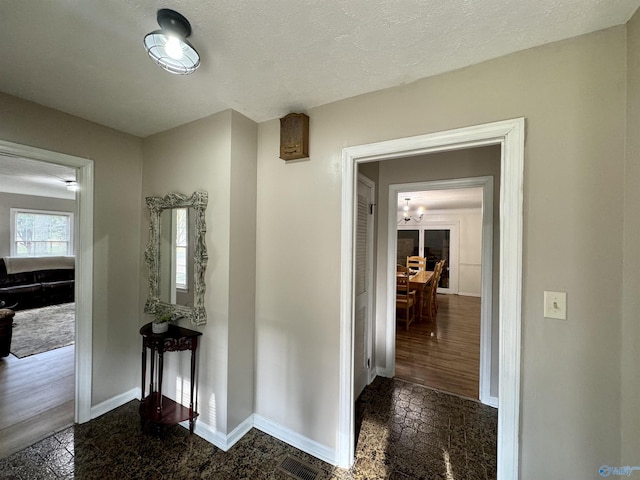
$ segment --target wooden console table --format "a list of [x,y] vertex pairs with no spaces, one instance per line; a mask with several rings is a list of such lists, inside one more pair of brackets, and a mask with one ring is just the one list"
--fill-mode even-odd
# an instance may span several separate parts
[[[196,352],[198,344],[198,338],[202,333],[174,325],[169,325],[169,330],[164,333],[156,334],[152,332],[152,324],[148,323],[139,330],[143,338],[142,359],[142,398],[139,410],[143,426],[148,422],[156,427],[159,433],[163,426],[172,425],[188,420],[190,433],[193,433],[194,425],[198,414],[194,409],[194,383],[196,364]],[[191,350],[191,369],[189,406],[187,407],[170,399],[162,394],[163,369],[164,353]],[[151,349],[149,388],[149,395],[146,394],[147,349]]]

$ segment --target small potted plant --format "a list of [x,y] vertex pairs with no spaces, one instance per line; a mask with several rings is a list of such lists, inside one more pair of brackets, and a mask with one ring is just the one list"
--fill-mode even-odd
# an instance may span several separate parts
[[152,323],[152,332],[157,334],[160,333],[164,333],[168,331],[169,321],[172,320],[172,315],[167,312],[160,312],[156,314],[156,315]]

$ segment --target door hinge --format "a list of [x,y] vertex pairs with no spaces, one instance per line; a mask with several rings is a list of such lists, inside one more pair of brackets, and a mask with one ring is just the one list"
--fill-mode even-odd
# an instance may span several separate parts
[[374,203],[372,203],[369,205],[370,209],[370,214],[373,215],[374,211],[374,207],[377,205]]
[[371,364],[370,366],[371,361],[370,363],[370,358],[368,358],[367,361],[367,368],[370,368]]

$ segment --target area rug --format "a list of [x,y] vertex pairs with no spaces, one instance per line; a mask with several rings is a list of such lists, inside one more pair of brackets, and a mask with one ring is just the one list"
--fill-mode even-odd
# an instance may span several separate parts
[[14,325],[10,352],[17,357],[22,358],[69,345],[74,344],[75,308],[75,303],[63,304],[27,310],[17,311],[14,318]]

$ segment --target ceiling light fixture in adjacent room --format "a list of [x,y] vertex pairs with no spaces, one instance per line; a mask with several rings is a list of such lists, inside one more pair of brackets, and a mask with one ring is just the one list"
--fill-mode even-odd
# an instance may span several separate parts
[[195,48],[186,40],[191,34],[191,26],[188,20],[178,12],[168,9],[160,9],[157,13],[157,21],[161,28],[146,35],[144,39],[144,45],[151,59],[161,67],[171,73],[184,75],[193,73],[200,66],[200,57]]
[[66,189],[69,191],[78,191],[79,187],[77,182],[72,180],[68,180],[64,182],[66,183]]
[[424,207],[419,207],[417,210],[417,217],[412,217],[410,214],[410,209],[409,204],[410,198],[405,198],[406,205],[402,207],[403,212],[403,216],[398,221],[400,224],[404,219],[404,222],[408,222],[413,219],[415,222],[419,223],[422,221],[425,211]]

